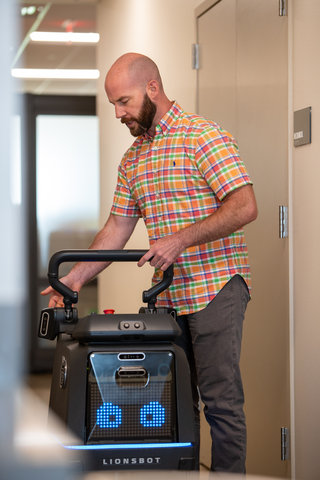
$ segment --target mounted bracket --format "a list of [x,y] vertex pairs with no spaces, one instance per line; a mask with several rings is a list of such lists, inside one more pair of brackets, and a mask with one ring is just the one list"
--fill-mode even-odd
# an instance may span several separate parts
[[284,461],[289,459],[289,429],[284,427],[281,427],[281,461]]
[[286,206],[279,206],[279,238],[287,238],[288,236],[288,207]]
[[279,16],[287,16],[287,0],[279,0]]

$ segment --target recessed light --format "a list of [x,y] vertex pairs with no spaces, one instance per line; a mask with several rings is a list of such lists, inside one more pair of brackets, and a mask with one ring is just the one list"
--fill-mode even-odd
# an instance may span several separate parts
[[30,34],[30,38],[32,41],[47,42],[62,42],[66,43],[70,42],[75,43],[73,42],[88,43],[97,43],[100,37],[98,33],[92,33],[58,32],[43,32],[35,31]]
[[11,70],[12,76],[16,78],[35,79],[98,79],[100,75],[99,70],[95,69],[39,69],[17,68]]

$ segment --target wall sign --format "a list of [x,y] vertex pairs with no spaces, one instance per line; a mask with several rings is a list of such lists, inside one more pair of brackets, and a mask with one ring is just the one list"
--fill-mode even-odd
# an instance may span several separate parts
[[308,107],[294,112],[294,145],[295,147],[311,143],[311,107]]

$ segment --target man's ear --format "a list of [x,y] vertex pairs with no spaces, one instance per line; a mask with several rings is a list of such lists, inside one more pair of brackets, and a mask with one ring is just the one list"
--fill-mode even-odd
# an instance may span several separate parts
[[158,96],[159,92],[159,85],[157,81],[156,80],[152,80],[148,83],[147,88],[147,93],[150,99],[152,100],[156,98]]

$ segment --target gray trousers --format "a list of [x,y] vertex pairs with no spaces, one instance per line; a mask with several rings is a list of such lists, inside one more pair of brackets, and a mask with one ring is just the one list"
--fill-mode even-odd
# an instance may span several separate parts
[[[244,398],[243,389],[239,365],[241,346],[243,320],[249,298],[247,286],[241,276],[235,275],[223,288],[206,308],[193,314],[178,316],[177,320],[183,334],[177,338],[175,343],[183,348],[187,356],[190,367],[197,436],[197,456],[199,456],[200,436],[199,391],[201,399],[204,404],[204,414],[210,426],[212,442],[212,457],[211,470],[239,473],[245,473],[246,447],[246,429],[245,416],[243,410]],[[196,468],[200,468],[198,457]]]

